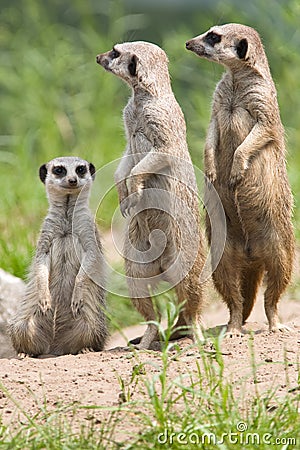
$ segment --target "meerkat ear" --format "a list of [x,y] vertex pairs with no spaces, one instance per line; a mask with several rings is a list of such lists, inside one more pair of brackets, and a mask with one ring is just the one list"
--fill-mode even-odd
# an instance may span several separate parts
[[243,59],[245,60],[249,58],[246,58],[248,51],[248,42],[246,38],[244,38],[240,40],[236,46],[237,56],[238,54],[239,59]]
[[94,165],[91,163],[89,163],[89,168],[93,181],[95,178],[95,174],[96,170]]
[[46,164],[43,164],[39,169],[39,176],[42,182],[45,183],[45,181],[47,174],[47,169]]
[[137,72],[136,67],[137,69],[137,65],[138,59],[136,55],[133,55],[131,58],[131,60],[128,66],[128,70],[129,72],[132,76],[136,76]]

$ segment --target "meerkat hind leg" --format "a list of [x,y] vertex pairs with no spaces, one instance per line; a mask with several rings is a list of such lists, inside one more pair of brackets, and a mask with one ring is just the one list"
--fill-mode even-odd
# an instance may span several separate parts
[[191,337],[193,340],[203,342],[204,338],[201,328],[201,324],[200,315],[202,307],[202,289],[200,284],[193,283],[191,287],[189,280],[184,280],[175,287],[179,304],[185,302],[182,309],[179,314],[177,321],[175,325],[175,329],[170,338],[171,341],[185,337]]
[[242,285],[243,307],[243,325],[250,315],[254,305],[258,289],[261,282],[264,274],[264,269],[260,268],[250,268],[247,270],[243,271],[242,280]]
[[192,331],[188,325],[185,315],[184,311],[181,310],[179,314],[176,322],[174,326],[174,330],[170,336],[170,340],[177,340],[185,337],[189,337],[192,338]]
[[18,320],[14,320],[9,327],[9,332],[14,347],[20,357],[24,357],[26,355],[35,357],[44,354],[48,354],[50,349],[50,344],[53,337],[52,327],[53,329],[53,318],[52,313],[49,309],[46,313],[39,312],[26,319]]
[[269,332],[276,332],[280,331],[285,332],[290,332],[291,328],[279,322],[277,308],[278,301],[287,284],[286,278],[283,273],[279,273],[275,270],[272,271],[268,270],[268,274],[267,287],[264,296],[265,311],[269,324]]
[[219,291],[228,307],[230,312],[230,316],[225,337],[238,337],[242,336],[243,308],[243,298],[240,291],[240,286],[239,279],[240,275],[234,268],[228,274],[228,268],[231,267],[231,262],[229,262],[230,266],[225,264],[221,261],[218,267],[213,274],[214,283],[218,291]]
[[[152,301],[151,297],[147,297],[143,298],[133,298],[132,301],[137,310],[141,313],[147,322],[156,322],[160,320],[160,314],[157,318],[157,314],[154,310]],[[149,349],[152,342],[158,340],[159,336],[158,335],[158,331],[156,323],[148,323],[147,328],[143,336],[132,341],[131,340],[131,344],[135,345],[137,349]]]
[[87,320],[86,316],[82,316],[74,320],[72,314],[68,314],[64,317],[58,317],[55,340],[51,348],[51,352],[56,355],[84,353],[101,351],[103,350],[107,334],[107,330],[104,321],[96,321],[93,323]]

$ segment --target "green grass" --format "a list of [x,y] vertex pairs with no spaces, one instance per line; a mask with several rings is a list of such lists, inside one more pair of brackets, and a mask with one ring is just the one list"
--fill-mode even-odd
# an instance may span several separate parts
[[[126,380],[116,374],[120,388],[120,405],[107,408],[77,404],[69,405],[59,404],[53,412],[47,411],[47,398],[34,417],[16,404],[16,408],[26,416],[26,420],[15,430],[9,426],[0,425],[0,448],[7,449],[152,449],[170,448],[179,449],[230,449],[235,448],[271,449],[278,438],[276,448],[282,449],[295,448],[299,445],[300,433],[299,411],[300,403],[300,394],[291,393],[284,396],[279,396],[275,387],[270,387],[262,396],[255,389],[252,396],[247,395],[245,384],[248,378],[256,380],[257,365],[251,339],[249,343],[252,359],[249,363],[249,373],[234,383],[224,375],[225,364],[220,347],[220,337],[213,338],[214,350],[206,350],[201,346],[182,349],[175,345],[171,349],[169,337],[178,312],[170,302],[167,307],[168,325],[165,332],[160,329],[164,342],[161,354],[156,354],[155,358],[141,360],[141,353],[135,352],[131,355],[132,373],[130,379]],[[190,351],[195,352],[196,370],[179,372],[174,378],[169,376],[170,366],[187,355]],[[93,412],[103,412],[103,421],[95,423],[92,419],[88,425],[82,425],[79,430],[74,427],[76,415],[83,411],[92,416]],[[288,364],[283,353],[282,371],[286,370]],[[6,396],[13,399],[13,394],[2,388]],[[240,386],[239,395],[235,392],[236,383]],[[116,432],[122,430],[121,437],[116,438]],[[291,387],[286,377],[287,388]]]

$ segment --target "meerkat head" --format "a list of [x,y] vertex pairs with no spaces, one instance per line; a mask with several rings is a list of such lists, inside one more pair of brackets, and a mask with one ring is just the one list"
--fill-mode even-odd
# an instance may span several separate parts
[[97,55],[96,60],[103,68],[119,77],[129,84],[134,89],[143,89],[154,95],[156,95],[166,88],[170,89],[170,81],[168,69],[168,59],[166,54],[161,48],[154,44],[147,42],[138,41],[134,42],[129,42],[115,45],[109,52]]
[[221,26],[215,26],[211,28],[206,32],[186,42],[186,48],[192,51],[201,57],[224,65],[230,67],[242,64],[254,67],[255,63],[265,63],[265,55],[259,35],[253,28],[244,25],[236,24],[226,24]]
[[39,170],[39,175],[41,180],[46,186],[48,191],[68,195],[73,194],[77,194],[81,191],[83,187],[89,187],[94,179],[95,175],[95,168],[93,164],[76,157],[60,157],[54,159],[47,163],[42,165]]

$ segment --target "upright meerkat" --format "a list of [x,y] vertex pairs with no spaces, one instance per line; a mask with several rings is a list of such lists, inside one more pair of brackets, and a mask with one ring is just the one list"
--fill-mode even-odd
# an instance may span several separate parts
[[[124,216],[131,215],[124,247],[125,265],[130,295],[135,306],[147,321],[156,321],[156,316],[152,303],[149,287],[153,289],[160,280],[170,282],[175,288],[179,302],[185,302],[184,308],[179,315],[176,327],[193,327],[194,335],[202,339],[200,324],[200,317],[203,301],[202,287],[200,277],[204,262],[202,243],[199,225],[199,209],[196,180],[186,141],[186,127],[184,117],[172,91],[168,69],[168,60],[164,51],[156,45],[145,42],[129,42],[115,45],[111,51],[97,56],[97,63],[123,80],[132,88],[132,96],[129,100],[123,115],[127,141],[127,147],[115,174],[115,181],[118,192],[121,211]],[[158,335],[156,325],[150,322],[137,348],[148,348]],[[172,337],[176,338],[180,334],[175,332]]]
[[[213,274],[215,286],[227,304],[230,312],[230,320],[228,326],[228,334],[240,334],[242,325],[250,314],[256,297],[257,291],[265,273],[267,274],[267,286],[265,292],[265,310],[271,331],[282,330],[288,328],[278,322],[277,307],[280,296],[290,281],[294,252],[294,237],[291,219],[292,211],[292,196],[286,173],[284,131],[280,118],[276,91],[270,72],[267,59],[258,33],[252,28],[237,24],[227,24],[222,26],[216,26],[186,43],[186,48],[201,57],[224,65],[227,70],[216,88],[213,100],[212,113],[205,146],[205,172],[209,181],[206,188],[206,195],[208,203],[210,199],[209,188],[211,182],[220,196],[225,211],[227,223],[227,236],[224,253]],[[207,219],[207,234],[210,239],[211,225]]]
[[89,194],[95,172],[93,164],[76,157],[56,158],[41,166],[39,172],[41,181],[45,184],[50,208],[42,227],[25,294],[15,316],[11,321],[9,331],[16,352],[35,356],[42,354],[74,354],[88,350],[101,351],[108,335],[105,316],[104,263],[99,235],[88,205]]

